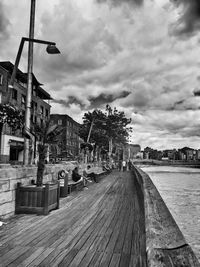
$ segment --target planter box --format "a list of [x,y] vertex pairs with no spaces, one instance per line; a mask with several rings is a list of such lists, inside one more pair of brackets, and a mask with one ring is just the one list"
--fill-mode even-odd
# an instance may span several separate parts
[[43,186],[39,187],[37,187],[34,185],[26,186],[22,186],[21,183],[17,183],[16,196],[15,214],[24,213],[28,214],[33,213],[47,215],[51,210],[60,208],[59,207],[59,202],[60,188],[59,183],[53,184],[47,184]]

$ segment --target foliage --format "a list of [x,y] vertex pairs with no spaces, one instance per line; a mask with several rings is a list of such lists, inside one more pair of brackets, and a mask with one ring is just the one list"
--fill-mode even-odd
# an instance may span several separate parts
[[105,147],[103,148],[108,149],[108,141],[112,138],[113,142],[117,143],[121,143],[125,144],[128,140],[129,133],[132,131],[132,128],[127,126],[131,123],[131,119],[126,119],[124,111],[119,111],[115,108],[113,109],[107,104],[105,111],[99,110],[97,109],[92,112],[85,113],[83,119],[83,123],[80,129],[79,135],[86,143],[91,125],[92,123],[92,128],[90,137],[89,142],[94,143],[100,147]]
[[20,110],[10,104],[0,104],[0,124],[4,124],[6,123],[15,130],[20,129],[22,129],[24,125],[24,115],[22,114],[22,110]]
[[93,150],[93,146],[89,143],[85,142],[87,143],[82,143],[80,146],[81,149],[86,149],[87,147],[89,151],[92,151]]
[[41,143],[38,144],[38,149],[39,157],[37,173],[37,180],[36,182],[37,186],[42,186],[43,181],[43,177],[45,166],[45,160],[48,148],[48,144],[54,144],[58,142],[61,138],[63,130],[64,129],[59,126],[50,124],[50,122],[49,120],[46,124],[40,125],[34,125],[33,130],[37,140]]

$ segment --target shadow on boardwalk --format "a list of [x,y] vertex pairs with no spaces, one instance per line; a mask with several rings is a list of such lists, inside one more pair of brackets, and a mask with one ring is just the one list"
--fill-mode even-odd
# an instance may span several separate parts
[[129,172],[115,172],[115,171],[104,178],[97,184],[90,185],[88,190],[75,192],[66,198],[61,200],[60,209],[53,211],[47,216],[25,215],[19,215],[14,218],[6,225],[1,228],[0,235],[0,266],[65,266],[69,267],[76,266],[85,267],[83,266],[93,267],[97,266],[108,267],[116,267],[120,266],[127,267],[146,267],[145,229],[143,209],[140,209],[139,193],[134,184],[133,178]]

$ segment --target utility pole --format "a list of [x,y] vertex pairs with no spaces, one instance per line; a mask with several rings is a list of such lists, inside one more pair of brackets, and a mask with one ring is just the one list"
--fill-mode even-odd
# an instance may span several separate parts
[[[28,62],[27,81],[27,89],[26,100],[25,119],[25,130],[30,131],[30,126],[31,106],[31,101],[32,87],[32,83],[33,63],[33,42],[29,42],[28,51]],[[29,37],[30,39],[34,39],[34,34],[35,14],[35,10],[36,0],[31,0],[30,20]],[[29,140],[26,135],[24,138],[24,156],[23,161],[24,159],[24,165],[30,164],[29,163]]]

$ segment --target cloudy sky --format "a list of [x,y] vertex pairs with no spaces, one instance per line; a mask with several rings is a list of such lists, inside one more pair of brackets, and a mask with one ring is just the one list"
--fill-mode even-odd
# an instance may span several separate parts
[[[61,55],[49,55],[45,53],[45,46],[35,44],[34,49],[34,72],[44,89],[49,92],[54,99],[51,103],[52,107],[51,112],[70,115],[80,123],[84,112],[98,108],[104,109],[107,103],[124,111],[127,117],[132,118],[133,127],[134,131],[131,138],[133,143],[139,143],[143,148],[147,146],[158,149],[187,147],[200,148],[200,97],[195,97],[193,92],[200,90],[200,5],[198,0],[89,0],[36,0],[35,38],[57,42]],[[14,62],[19,45],[22,36],[28,36],[29,27],[30,5],[31,0],[0,0],[0,60]],[[20,70],[27,72],[27,47],[25,47],[20,63]]]

